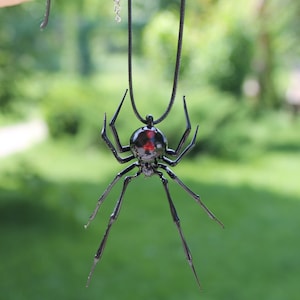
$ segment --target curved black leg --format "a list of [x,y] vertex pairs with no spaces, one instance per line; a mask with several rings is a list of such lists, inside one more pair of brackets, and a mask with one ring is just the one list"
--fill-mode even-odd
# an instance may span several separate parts
[[120,104],[119,105],[114,115],[109,124],[114,136],[115,141],[118,148],[119,152],[123,153],[124,152],[130,151],[130,147],[129,145],[125,146],[122,146],[116,129],[115,124],[117,118],[119,114],[121,108],[126,97],[128,90],[127,88],[126,90]]
[[203,208],[210,218],[217,222],[223,229],[224,227],[224,226],[222,222],[207,208],[205,204],[201,201],[200,196],[195,193],[189,188],[177,177],[175,173],[170,170],[166,165],[162,164],[158,164],[158,167],[164,169],[170,177],[172,179],[180,185],[199,205]]
[[134,155],[132,154],[127,157],[123,158],[118,155],[117,151],[113,145],[112,143],[107,136],[106,131],[106,113],[104,116],[104,121],[103,128],[101,134],[102,137],[105,142],[108,146],[111,151],[114,155],[117,160],[121,163],[125,163],[133,159],[134,157]]
[[168,164],[168,165],[173,166],[177,165],[186,154],[194,147],[196,140],[196,138],[198,131],[199,126],[197,126],[195,133],[191,142],[190,143],[178,157],[174,160],[172,160],[165,156],[162,157],[162,160]]
[[98,199],[96,207],[90,217],[86,225],[85,226],[86,229],[94,218],[95,218],[100,207],[103,202],[113,187],[120,179],[121,177],[130,171],[135,167],[138,167],[138,163],[136,162],[126,168],[122,171],[117,174],[113,180],[108,186],[99,199]]
[[141,174],[140,170],[139,172],[132,176],[127,176],[124,180],[123,187],[120,196],[114,209],[109,219],[109,220],[105,233],[97,251],[94,258],[94,261],[87,279],[86,287],[88,287],[96,265],[101,258],[106,244],[107,240],[111,227],[116,220],[117,220],[121,207],[124,195],[128,185],[133,178],[135,178]]
[[189,117],[186,104],[185,97],[184,95],[183,97],[183,102],[185,115],[186,121],[186,127],[185,132],[184,132],[180,141],[176,149],[176,150],[171,149],[167,149],[166,152],[168,154],[173,156],[177,156],[181,150],[181,149],[187,138],[188,137],[191,130],[191,126]]
[[184,236],[181,228],[180,221],[180,220],[177,214],[176,209],[172,200],[169,190],[168,185],[168,181],[163,175],[161,172],[156,172],[156,173],[160,178],[163,184],[168,200],[172,217],[175,224],[178,230],[182,243],[185,254],[189,264],[193,272],[195,278],[199,287],[201,288],[200,282],[198,277],[193,263],[192,256]]

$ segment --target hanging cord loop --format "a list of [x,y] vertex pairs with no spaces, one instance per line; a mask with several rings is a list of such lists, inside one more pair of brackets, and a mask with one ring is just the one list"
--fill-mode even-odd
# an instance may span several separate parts
[[[160,118],[153,120],[153,124],[158,124],[166,118],[170,111],[173,105],[175,99],[179,74],[182,47],[183,33],[184,24],[185,6],[185,0],[181,0],[180,5],[180,15],[178,37],[177,50],[175,68],[174,72],[173,85],[172,91],[169,103],[167,108]],[[132,107],[136,116],[142,123],[147,124],[147,119],[142,118],[137,109],[134,98],[133,86],[132,73],[132,0],[128,0],[128,71],[129,89]]]

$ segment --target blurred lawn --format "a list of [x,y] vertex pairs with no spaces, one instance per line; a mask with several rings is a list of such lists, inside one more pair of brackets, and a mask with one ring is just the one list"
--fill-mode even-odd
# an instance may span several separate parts
[[275,150],[262,157],[250,162],[225,162],[206,157],[184,162],[173,170],[194,190],[201,195],[204,202],[225,223],[225,231],[209,219],[195,201],[174,183],[169,184],[186,237],[193,254],[195,265],[204,290],[199,291],[184,255],[179,237],[170,215],[166,198],[160,182],[156,177],[145,179],[141,177],[131,183],[126,194],[120,216],[113,228],[102,260],[97,266],[89,288],[85,288],[86,279],[92,263],[93,257],[101,239],[109,217],[120,191],[121,184],[117,185],[105,202],[96,219],[87,230],[83,228],[99,196],[116,173],[124,167],[118,164],[108,152],[84,151],[76,145],[70,147],[71,141],[65,140],[59,143],[47,142],[23,154],[1,160],[0,183],[0,222],[1,240],[0,291],[3,299],[130,299],[201,299],[244,300],[262,299],[267,300],[298,299],[300,258],[299,223],[300,201],[299,172],[300,166],[299,151]]

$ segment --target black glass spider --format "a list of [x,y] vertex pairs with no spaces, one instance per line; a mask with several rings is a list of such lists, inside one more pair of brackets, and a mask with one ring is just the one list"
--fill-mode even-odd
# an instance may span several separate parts
[[[118,152],[115,147],[107,136],[106,131],[106,116],[105,114],[102,132],[102,137],[116,158],[121,163],[126,163],[136,158],[137,160],[117,174],[99,199],[97,205],[86,226],[86,228],[95,217],[101,205],[115,184],[126,174],[134,168],[138,168],[137,173],[131,176],[126,176],[123,183],[123,187],[119,198],[113,212],[110,217],[108,225],[103,238],[95,256],[94,263],[88,278],[88,285],[92,274],[97,263],[101,257],[112,225],[116,220],[119,214],[125,192],[130,181],[142,174],[146,176],[158,175],[162,182],[166,193],[173,219],[179,232],[187,259],[191,267],[198,284],[200,283],[193,264],[191,253],[185,239],[180,225],[180,221],[171,197],[168,186],[168,181],[160,170],[164,170],[168,175],[172,179],[176,182],[192,197],[197,201],[211,218],[215,220],[223,227],[223,225],[205,205],[200,199],[200,197],[187,187],[175,174],[168,166],[176,166],[181,160],[191,149],[195,144],[198,129],[198,125],[190,143],[182,152],[181,150],[191,130],[191,126],[185,100],[183,97],[184,110],[186,119],[186,128],[178,145],[176,150],[168,148],[167,140],[165,136],[159,129],[154,126],[152,114],[146,116],[147,125],[138,129],[132,134],[130,141],[130,145],[124,146],[121,145],[115,125],[119,113],[127,93],[127,90],[118,108],[109,124],[113,133],[119,152],[122,153],[131,151],[130,155],[124,158],[120,157]],[[175,156],[175,160],[172,160],[166,155]]]
[[[114,186],[122,177],[135,168],[137,168],[137,172],[134,175],[126,176],[123,182],[121,193],[114,209],[109,219],[107,227],[103,238],[95,255],[93,264],[87,280],[87,286],[88,286],[96,265],[101,258],[104,250],[111,227],[118,217],[123,199],[128,185],[132,180],[143,174],[147,176],[157,175],[160,179],[163,185],[169,204],[172,217],[177,227],[183,246],[186,257],[200,288],[200,283],[192,260],[192,256],[182,231],[177,213],[169,191],[168,182],[162,171],[165,171],[169,177],[177,183],[203,208],[210,218],[216,221],[223,227],[223,225],[215,216],[204,204],[200,199],[200,197],[184,184],[168,166],[175,167],[186,154],[191,150],[195,143],[198,130],[198,125],[190,143],[182,150],[183,146],[187,139],[191,130],[191,126],[186,104],[185,97],[183,97],[183,104],[186,122],[186,128],[175,150],[168,147],[167,138],[155,125],[164,120],[168,114],[173,104],[175,97],[180,63],[184,18],[185,0],[181,0],[180,9],[180,18],[176,61],[174,75],[172,95],[168,106],[164,114],[159,118],[154,120],[152,115],[147,115],[145,119],[142,118],[136,108],[133,94],[132,73],[132,35],[131,0],[128,0],[128,58],[129,90],[132,107],[136,116],[145,126],[138,129],[132,134],[129,145],[122,146],[115,125],[115,123],[127,94],[127,89],[114,115],[109,124],[113,134],[116,145],[116,148],[106,134],[106,114],[104,117],[104,122],[101,136],[117,160],[123,164],[135,159],[137,160],[117,174],[98,200],[96,207],[85,226],[88,227],[90,223],[95,217],[101,205]],[[118,153],[131,152],[128,157],[122,158]],[[173,161],[168,156],[175,157]]]

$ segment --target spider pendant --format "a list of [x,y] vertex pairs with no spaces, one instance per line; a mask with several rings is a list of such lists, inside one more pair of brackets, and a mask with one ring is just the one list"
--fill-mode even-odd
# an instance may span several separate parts
[[[90,223],[95,217],[101,205],[115,184],[126,174],[135,168],[138,169],[135,175],[125,176],[121,193],[114,209],[111,215],[103,238],[95,255],[93,265],[89,274],[86,287],[88,286],[96,265],[103,253],[112,224],[115,222],[119,214],[121,206],[127,187],[131,180],[142,174],[147,177],[157,175],[160,179],[163,185],[168,201],[172,217],[180,236],[185,254],[197,282],[199,286],[201,286],[192,260],[192,256],[182,231],[178,215],[170,194],[167,180],[162,171],[165,171],[167,175],[184,189],[206,212],[210,217],[224,227],[222,223],[215,216],[204,204],[200,199],[200,197],[196,194],[181,181],[169,167],[176,166],[187,153],[191,150],[195,143],[198,130],[198,125],[191,141],[182,152],[182,148],[191,130],[191,126],[186,105],[185,98],[183,97],[184,110],[186,121],[186,128],[175,150],[168,148],[167,140],[164,134],[157,128],[153,125],[153,117],[147,114],[146,121],[146,126],[137,129],[132,135],[130,139],[130,145],[122,146],[115,126],[115,123],[127,93],[127,89],[122,100],[109,125],[112,131],[118,150],[116,148],[107,136],[106,131],[106,114],[104,117],[104,123],[101,135],[103,139],[117,160],[121,163],[126,163],[134,159],[138,159],[116,175],[99,199],[96,206],[85,227],[88,227]],[[120,157],[118,151],[121,153],[128,152],[132,152],[125,158]],[[166,156],[167,155],[175,157],[174,161]]]

